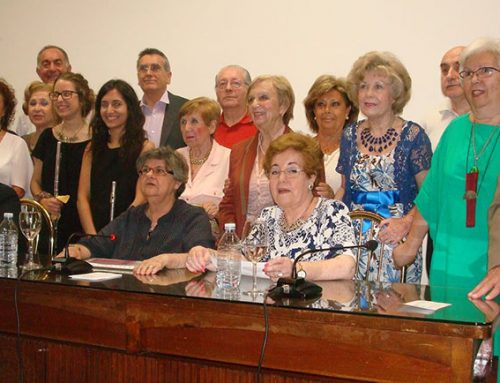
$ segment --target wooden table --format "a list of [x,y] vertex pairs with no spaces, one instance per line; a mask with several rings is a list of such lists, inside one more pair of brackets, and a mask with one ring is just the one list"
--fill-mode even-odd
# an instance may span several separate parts
[[[264,321],[262,299],[253,302],[250,297],[241,295],[226,296],[213,288],[213,274],[198,276],[180,270],[165,272],[159,276],[138,279],[132,275],[100,283],[75,282],[63,276],[44,273],[29,275],[18,284],[18,304],[21,335],[19,341],[25,382],[253,382],[264,335]],[[492,323],[476,306],[465,298],[466,291],[410,285],[374,285],[351,281],[323,282],[323,297],[314,303],[290,302],[269,305],[269,336],[263,364],[263,382],[345,382],[349,381],[406,382],[470,382],[473,359],[480,340],[492,336]],[[14,299],[16,279],[0,276],[0,382],[15,382],[18,376],[19,359],[16,350],[16,313]],[[430,314],[402,310],[402,303],[423,297],[444,298],[453,305]],[[250,286],[249,278],[243,287]]]

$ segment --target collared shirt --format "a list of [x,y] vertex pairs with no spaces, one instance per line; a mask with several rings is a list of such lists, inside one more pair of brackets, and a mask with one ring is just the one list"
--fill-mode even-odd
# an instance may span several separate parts
[[148,204],[130,208],[102,229],[98,234],[107,235],[115,234],[116,240],[112,241],[107,238],[93,237],[81,240],[81,244],[90,250],[92,257],[137,260],[144,260],[163,253],[186,253],[193,247],[198,245],[211,248],[215,247],[208,218],[204,210],[198,207],[192,206],[181,200],[176,200],[170,211],[159,219],[155,228],[151,231],[151,222],[145,213]]
[[200,206],[205,203],[212,202],[218,205],[223,197],[224,182],[228,178],[230,150],[214,141],[209,156],[200,168],[195,178],[193,180],[189,154],[191,148],[187,147],[177,149],[177,152],[183,156],[189,168],[189,177],[186,183],[184,192],[179,198],[184,200],[189,203],[196,206]]
[[145,121],[144,128],[148,135],[148,139],[154,143],[156,147],[160,147],[160,142],[163,124],[165,113],[166,105],[170,103],[167,89],[160,99],[155,104],[152,108],[145,104],[144,99],[144,95],[141,100],[140,105],[145,117]]
[[232,126],[228,126],[225,121],[224,114],[222,113],[220,122],[216,130],[214,135],[215,139],[220,145],[230,148],[235,144],[253,136],[258,132],[249,114],[247,114],[238,122]]
[[451,102],[447,97],[436,111],[435,110],[426,117],[422,124],[422,126],[426,132],[430,140],[434,152],[444,131],[451,121],[459,115],[452,109]]

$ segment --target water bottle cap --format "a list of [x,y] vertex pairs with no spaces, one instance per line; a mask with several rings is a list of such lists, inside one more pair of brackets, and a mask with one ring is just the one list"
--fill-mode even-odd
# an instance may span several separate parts
[[11,212],[5,212],[4,214],[4,218],[13,218],[13,213]]
[[225,231],[233,230],[234,231],[236,227],[235,223],[226,223],[224,226]]

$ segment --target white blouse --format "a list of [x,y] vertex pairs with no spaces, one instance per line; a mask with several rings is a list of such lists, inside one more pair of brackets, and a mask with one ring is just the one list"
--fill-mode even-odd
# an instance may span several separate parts
[[6,133],[0,143],[0,182],[9,186],[16,186],[23,189],[25,192],[25,197],[31,195],[30,188],[30,184],[33,171],[33,163],[26,142],[20,137],[10,133]]
[[177,148],[177,152],[181,154],[185,159],[189,168],[189,176],[185,186],[185,190],[179,198],[184,200],[192,205],[200,206],[205,203],[212,202],[218,205],[223,197],[224,182],[228,178],[230,149],[222,146],[214,140],[212,146],[209,156],[198,171],[193,181],[189,155],[190,147]]

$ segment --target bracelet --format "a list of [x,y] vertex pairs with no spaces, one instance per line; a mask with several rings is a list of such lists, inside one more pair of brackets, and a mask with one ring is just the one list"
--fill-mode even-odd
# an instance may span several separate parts
[[51,198],[54,196],[51,193],[44,191],[43,191],[39,193],[35,195],[34,194],[34,199],[38,202],[40,202],[42,199]]

